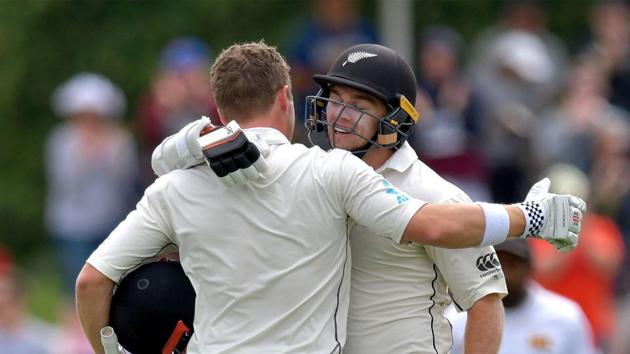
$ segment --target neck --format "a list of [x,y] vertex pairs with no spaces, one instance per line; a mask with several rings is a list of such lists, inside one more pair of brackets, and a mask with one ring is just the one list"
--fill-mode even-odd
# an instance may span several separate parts
[[275,129],[279,131],[284,135],[291,141],[291,134],[288,127],[284,124],[280,124],[280,120],[276,117],[269,114],[265,114],[267,115],[262,115],[253,117],[249,117],[246,119],[241,119],[237,120],[237,121],[242,129],[257,128],[263,127]]
[[395,150],[391,149],[373,148],[368,151],[363,157],[363,161],[370,166],[375,170],[379,168],[394,154]]

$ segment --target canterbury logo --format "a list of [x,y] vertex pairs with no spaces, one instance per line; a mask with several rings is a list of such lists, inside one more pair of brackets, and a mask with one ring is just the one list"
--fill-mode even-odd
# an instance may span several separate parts
[[369,58],[378,56],[375,54],[364,52],[354,52],[349,54],[347,60],[341,65],[344,66],[349,62],[352,63],[355,63],[363,59]]
[[486,271],[500,266],[500,263],[497,257],[496,253],[492,252],[494,253],[489,253],[479,257],[476,262],[476,264],[477,268],[481,271]]

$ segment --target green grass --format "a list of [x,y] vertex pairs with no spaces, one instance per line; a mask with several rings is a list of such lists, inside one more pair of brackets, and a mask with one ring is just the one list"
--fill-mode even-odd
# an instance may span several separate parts
[[23,266],[22,272],[25,274],[25,282],[28,306],[31,312],[37,317],[50,322],[57,322],[64,306],[68,304],[65,291],[62,287],[62,282],[57,261],[47,252],[34,256],[28,264],[28,266]]

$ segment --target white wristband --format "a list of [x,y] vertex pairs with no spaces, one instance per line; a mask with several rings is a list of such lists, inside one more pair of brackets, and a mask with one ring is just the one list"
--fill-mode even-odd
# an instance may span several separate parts
[[483,238],[479,246],[477,247],[482,247],[499,244],[507,240],[509,229],[509,216],[505,206],[498,204],[482,203],[478,203],[484,212],[485,220],[485,228]]

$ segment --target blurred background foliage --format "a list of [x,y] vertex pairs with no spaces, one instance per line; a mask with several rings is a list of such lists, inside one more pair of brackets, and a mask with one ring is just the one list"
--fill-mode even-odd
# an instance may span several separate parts
[[[213,48],[214,54],[232,43],[262,39],[285,50],[297,28],[309,17],[310,1],[302,0],[111,1],[102,0],[76,1],[35,0],[30,1],[7,0],[0,2],[0,156],[0,242],[13,250],[17,262],[29,268],[46,268],[52,256],[48,252],[48,242],[43,225],[43,205],[46,189],[43,168],[43,151],[46,134],[59,120],[51,113],[50,96],[55,86],[79,71],[90,71],[102,73],[125,90],[128,101],[127,126],[136,130],[133,114],[141,93],[149,85],[161,48],[172,38],[183,35],[197,35]],[[416,31],[432,24],[448,24],[460,33],[468,44],[485,28],[496,22],[500,15],[502,0],[462,0],[430,1],[414,2]],[[543,1],[548,15],[549,29],[563,38],[570,48],[575,50],[587,32],[587,13],[593,2],[584,0]],[[375,0],[359,1],[363,15],[377,22],[377,12],[381,3]],[[53,300],[36,301],[44,309]]]

